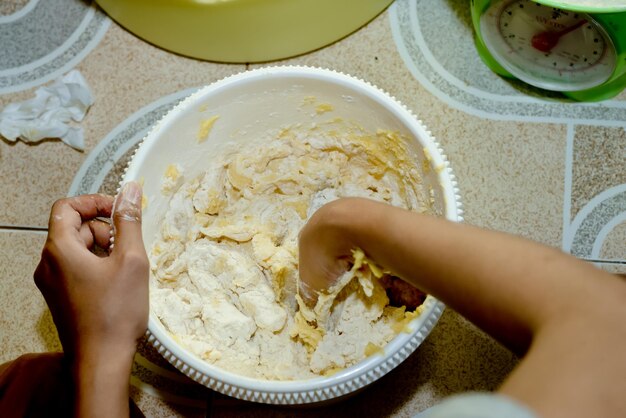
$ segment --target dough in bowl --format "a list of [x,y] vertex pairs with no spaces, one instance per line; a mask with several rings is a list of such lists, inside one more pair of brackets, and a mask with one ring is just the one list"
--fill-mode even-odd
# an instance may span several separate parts
[[383,284],[376,277],[384,274],[357,249],[353,268],[343,276],[341,286],[321,301],[316,309],[306,309],[297,299],[298,263],[298,234],[310,216],[325,203],[341,197],[366,197],[418,212],[432,213],[431,192],[421,185],[420,174],[422,166],[409,149],[406,138],[389,131],[367,132],[354,123],[337,118],[322,123],[300,124],[261,134],[252,142],[227,144],[216,154],[207,155],[204,173],[193,178],[185,178],[185,167],[173,162],[164,175],[161,191],[169,197],[169,205],[161,223],[160,232],[151,249],[151,309],[175,340],[202,359],[233,373],[266,380],[296,380],[330,374],[359,362],[368,356],[382,353],[386,344],[406,328],[407,323],[419,313],[419,308],[412,312],[391,305]]

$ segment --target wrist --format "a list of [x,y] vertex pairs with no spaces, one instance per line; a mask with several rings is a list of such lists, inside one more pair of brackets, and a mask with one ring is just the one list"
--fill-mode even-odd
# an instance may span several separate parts
[[385,214],[381,212],[384,209],[388,209],[387,205],[368,199],[362,198],[344,198],[333,202],[327,206],[327,212],[325,213],[324,220],[326,227],[333,231],[333,234],[343,239],[350,248],[345,249],[351,252],[356,246],[367,252],[366,244],[371,241],[376,230],[381,229]]
[[70,363],[73,377],[76,384],[92,382],[100,385],[102,381],[118,384],[128,382],[136,349],[136,345],[126,344],[119,344],[106,343],[102,344],[83,344],[72,354],[68,360]]
[[113,346],[109,344],[100,344],[96,345],[83,345],[70,358],[75,397],[75,417],[88,416],[92,417],[127,416],[129,393],[129,382],[135,350],[135,346]]
[[77,365],[87,363],[93,366],[99,366],[102,364],[106,364],[119,367],[131,365],[136,351],[137,342],[126,342],[106,340],[100,342],[92,341],[81,343],[74,351],[71,356],[71,362]]

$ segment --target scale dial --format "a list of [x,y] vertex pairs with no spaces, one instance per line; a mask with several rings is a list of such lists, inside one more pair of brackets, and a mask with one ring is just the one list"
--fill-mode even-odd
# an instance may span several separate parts
[[485,45],[497,61],[514,76],[532,85],[546,89],[560,91],[574,91],[588,89],[602,84],[610,78],[616,66],[616,51],[612,41],[602,26],[596,23],[590,15],[546,6],[527,0],[494,0],[479,20]]

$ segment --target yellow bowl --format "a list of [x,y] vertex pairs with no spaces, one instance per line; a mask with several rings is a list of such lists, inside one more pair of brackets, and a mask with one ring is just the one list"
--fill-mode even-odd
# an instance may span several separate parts
[[138,36],[160,47],[186,56],[213,61],[240,63],[271,61],[305,53],[327,45],[353,32],[372,19],[387,7],[393,0],[97,0],[98,4],[118,23]]

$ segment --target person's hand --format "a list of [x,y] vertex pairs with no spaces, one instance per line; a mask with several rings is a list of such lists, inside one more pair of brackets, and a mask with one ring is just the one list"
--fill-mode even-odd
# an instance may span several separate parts
[[[125,185],[116,200],[109,196],[89,195],[59,200],[53,206],[50,217],[48,238],[44,247],[41,260],[34,274],[35,282],[44,296],[52,314],[71,372],[74,385],[74,416],[105,417],[128,416],[129,380],[132,364],[138,341],[145,333],[148,317],[148,281],[149,265],[141,234],[141,186],[132,182]],[[114,249],[109,246],[110,226],[95,217],[112,217],[115,234]],[[101,257],[89,251],[96,245],[110,250],[108,256]]]
[[[141,236],[141,187],[135,183],[128,183],[123,189],[113,208],[113,197],[101,195],[89,195],[59,200],[53,206],[50,217],[48,237],[42,253],[42,257],[34,276],[36,284],[44,296],[53,316],[65,353],[74,356],[95,349],[101,352],[103,348],[117,352],[134,352],[137,341],[145,333],[148,316],[148,262]],[[109,247],[110,227],[107,223],[94,219],[98,217],[109,217],[113,211],[113,225],[116,231],[115,244],[108,257],[98,257],[89,250],[96,244],[105,248]]]
[[352,239],[350,234],[345,227],[347,223],[343,220],[351,216],[351,212],[361,199],[342,199],[326,204],[316,211],[301,231],[299,238],[299,293],[307,305],[313,305],[316,301],[319,293],[329,289],[343,273],[347,271],[353,258],[352,251],[358,246]]
[[[325,205],[315,212],[300,233],[299,244],[299,271],[300,275],[299,292],[305,303],[310,306],[314,305],[320,292],[329,289],[343,273],[350,269],[354,258],[352,252],[358,247],[367,254],[376,247],[371,245],[377,241],[376,234],[382,218],[393,216],[395,210],[392,206],[371,200],[359,198],[343,198]],[[393,306],[405,306],[411,310],[422,304],[426,295],[414,286],[393,275],[385,274],[380,279],[381,285],[385,288]]]

